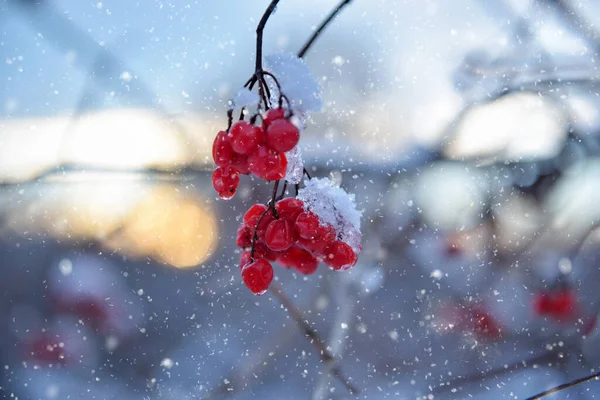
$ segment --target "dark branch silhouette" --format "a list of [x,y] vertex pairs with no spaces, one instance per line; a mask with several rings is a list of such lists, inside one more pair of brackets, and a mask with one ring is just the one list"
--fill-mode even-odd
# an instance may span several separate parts
[[524,400],[536,400],[555,393],[569,388],[586,382],[592,380],[600,378],[600,372],[581,378],[572,381],[558,386],[545,391],[530,397]]
[[351,0],[342,0],[337,6],[321,24],[298,53],[298,58],[303,58],[306,53],[311,47],[315,41],[341,10],[347,5],[353,1]]

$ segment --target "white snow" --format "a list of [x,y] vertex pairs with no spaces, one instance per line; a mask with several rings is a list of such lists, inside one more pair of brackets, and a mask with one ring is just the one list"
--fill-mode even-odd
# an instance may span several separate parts
[[285,153],[288,162],[285,180],[292,184],[298,184],[302,181],[304,165],[299,146],[295,146],[291,151]]
[[305,180],[305,187],[299,190],[297,198],[303,201],[305,209],[311,211],[317,215],[322,225],[329,224],[333,226],[339,238],[351,246],[353,250],[357,253],[362,249],[361,243],[362,235],[360,228],[360,223],[362,212],[356,209],[355,198],[355,194],[348,194],[345,190],[338,186],[333,184],[329,178],[313,178],[309,180]]
[[[320,111],[323,105],[321,89],[317,81],[304,61],[291,53],[276,53],[265,56],[263,63],[266,70],[276,76],[277,79],[280,84],[283,94],[287,96],[291,103],[292,110],[303,114]],[[272,96],[271,101],[277,103],[279,94],[277,88],[270,78],[266,77]]]
[[240,88],[236,93],[233,99],[229,103],[228,107],[230,109],[246,107],[253,107],[259,104],[259,97],[257,93],[252,92],[246,88]]

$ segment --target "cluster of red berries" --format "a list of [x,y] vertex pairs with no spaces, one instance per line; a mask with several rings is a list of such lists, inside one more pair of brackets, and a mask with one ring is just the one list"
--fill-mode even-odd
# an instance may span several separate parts
[[317,270],[318,264],[322,261],[334,270],[344,270],[353,266],[357,260],[357,255],[347,243],[338,240],[337,233],[331,225],[321,223],[317,215],[310,211],[304,209],[304,202],[295,198],[285,198],[270,206],[255,204],[244,215],[243,222],[238,229],[236,242],[237,246],[244,249],[240,258],[240,266],[244,283],[254,294],[264,294],[273,278],[273,269],[270,261],[276,261],[283,266],[307,275],[312,274]]
[[239,174],[252,174],[268,181],[275,181],[285,178],[287,166],[287,159],[284,153],[293,149],[298,143],[300,136],[299,130],[286,116],[283,108],[274,108],[266,112],[261,118],[262,122],[261,126],[255,125],[252,118],[250,122],[241,120],[232,125],[229,132],[221,131],[217,134],[213,144],[212,153],[214,161],[217,166],[212,176],[213,186],[222,199],[230,199],[234,196],[240,181]]

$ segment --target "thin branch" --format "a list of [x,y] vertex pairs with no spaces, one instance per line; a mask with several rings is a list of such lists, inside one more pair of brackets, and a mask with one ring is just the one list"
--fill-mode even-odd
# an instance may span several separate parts
[[581,35],[587,42],[593,50],[597,52],[600,51],[600,44],[598,40],[600,36],[600,32],[594,29],[594,24],[592,24],[579,13],[577,11],[570,1],[564,0],[543,0],[540,2],[553,6],[556,10],[559,17],[563,19],[567,26],[571,28]]
[[256,62],[255,73],[258,75],[262,70],[262,62],[263,32],[266,24],[269,18],[273,12],[280,0],[272,0],[262,17],[257,27],[256,32],[257,36],[256,47]]
[[[328,341],[331,347],[334,356],[340,357],[343,352],[348,336],[343,326],[347,323],[348,327],[353,319],[354,308],[358,301],[351,294],[349,288],[351,284],[351,279],[347,274],[339,282],[332,286],[334,297],[339,308],[330,333]],[[313,394],[313,400],[328,399],[328,391],[333,370],[337,367],[337,360],[330,360],[326,364],[322,375]],[[351,292],[356,295],[356,290]]]
[[327,26],[345,6],[349,4],[353,0],[342,0],[337,6],[330,14],[322,23],[317,29],[306,43],[301,49],[298,53],[298,58],[303,58],[306,53]]
[[586,382],[592,380],[600,378],[600,372],[581,378],[575,380],[568,383],[563,384],[540,393],[536,395],[529,397],[524,400],[536,400],[563,390]]
[[[334,357],[317,333],[305,320],[300,312],[278,287],[274,284],[270,284],[269,289],[287,311],[292,318],[302,330],[306,336],[310,339],[311,344],[319,351],[320,357],[323,362],[330,363],[335,361]],[[338,366],[334,365],[331,370],[331,374],[338,378],[351,394],[358,394],[359,390],[346,378],[344,376]]]
[[436,387],[431,390],[430,394],[437,396],[452,390],[453,389],[457,389],[466,384],[477,382],[490,377],[501,376],[524,368],[528,368],[534,365],[552,361],[556,358],[555,353],[551,352],[543,353],[530,359],[517,361],[510,365],[500,367],[486,371],[482,373],[467,376],[459,377],[448,383]]

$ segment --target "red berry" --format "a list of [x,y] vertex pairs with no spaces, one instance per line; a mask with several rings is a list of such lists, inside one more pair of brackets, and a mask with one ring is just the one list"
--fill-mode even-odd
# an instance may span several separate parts
[[69,358],[64,347],[60,345],[61,339],[48,333],[43,333],[27,344],[27,356],[40,363],[54,364],[67,365]]
[[312,239],[316,237],[319,226],[319,220],[317,216],[313,213],[309,211],[302,211],[298,216],[295,222],[295,227],[298,233],[302,238],[307,239]]
[[496,321],[490,314],[483,310],[476,308],[469,312],[470,324],[471,322],[473,332],[480,338],[483,339],[493,340],[498,339],[501,335],[501,329],[499,325]]
[[251,230],[250,229],[247,225],[243,224],[242,224],[238,227],[236,241],[236,245],[241,248],[246,248],[251,246],[252,234]]
[[555,293],[542,293],[535,299],[534,308],[539,315],[552,317],[558,320],[564,320],[573,317],[573,313],[575,308],[576,302],[573,292],[569,290],[562,290]]
[[285,115],[285,112],[283,108],[273,108],[266,112],[263,117],[263,121],[266,127],[268,127],[273,121],[277,120],[284,119]]
[[273,269],[270,263],[266,260],[262,258],[257,258],[256,260],[245,265],[242,270],[242,277],[243,281],[250,291],[257,295],[261,295],[265,293],[269,285],[273,279]]
[[300,136],[299,129],[290,121],[284,119],[280,119],[272,122],[267,129],[266,134],[266,141],[267,145],[270,148],[279,152],[286,152],[291,150],[298,144]]
[[244,250],[240,255],[240,270],[242,270],[245,265],[251,262],[251,250]]
[[287,168],[287,158],[284,153],[279,153],[279,164],[277,167],[270,170],[265,174],[264,179],[273,181],[274,180],[278,180],[282,179],[286,176]]
[[308,275],[313,274],[317,270],[318,264],[318,260],[309,252],[297,246],[292,246],[278,257],[278,262],[285,267],[295,269],[300,273]]
[[299,238],[299,244],[303,247],[313,253],[317,255],[321,255],[325,254],[325,249],[330,245],[336,240],[336,231],[331,225],[327,224],[328,225],[319,225],[313,238],[309,239]]
[[352,249],[347,243],[340,241],[336,241],[331,244],[325,248],[324,256],[324,260],[327,265],[336,270],[346,270],[352,267],[356,263],[357,259],[356,255]]
[[232,168],[233,167],[241,174],[248,175],[250,172],[248,161],[248,157],[245,155],[234,153],[231,164]]
[[212,175],[212,183],[214,188],[222,199],[227,200],[231,199],[235,194],[240,181],[238,171],[231,167],[219,167],[215,169]]
[[275,207],[277,212],[280,217],[289,221],[292,223],[295,223],[296,219],[300,213],[304,212],[304,204],[302,201],[295,198],[285,198],[276,203]]
[[284,154],[283,154],[269,148],[264,145],[259,147],[256,151],[249,155],[248,160],[250,171],[257,176],[266,180],[278,180],[285,177],[287,166],[287,159]]
[[255,244],[255,258],[264,258],[270,261],[275,261],[278,257],[280,252],[276,252],[268,248],[265,243],[261,241],[257,241]]
[[267,206],[260,204],[255,204],[244,214],[243,219],[244,224],[248,226],[252,230],[254,229],[259,219],[267,210]]
[[253,151],[261,144],[265,141],[264,133],[262,128],[245,121],[239,121],[234,124],[229,133],[229,138],[233,151],[239,154],[247,154]]
[[264,239],[265,231],[269,225],[275,218],[271,209],[267,210],[267,207],[261,204],[256,204],[250,208],[243,217],[244,223],[250,230],[252,236],[255,230],[257,235],[260,240]]
[[265,233],[265,243],[272,251],[282,251],[287,249],[294,243],[293,231],[292,227],[288,221],[284,219],[278,219],[271,222],[268,226]]
[[227,132],[223,131],[219,131],[213,143],[212,153],[215,164],[220,167],[231,165],[234,156],[234,152],[229,141]]

